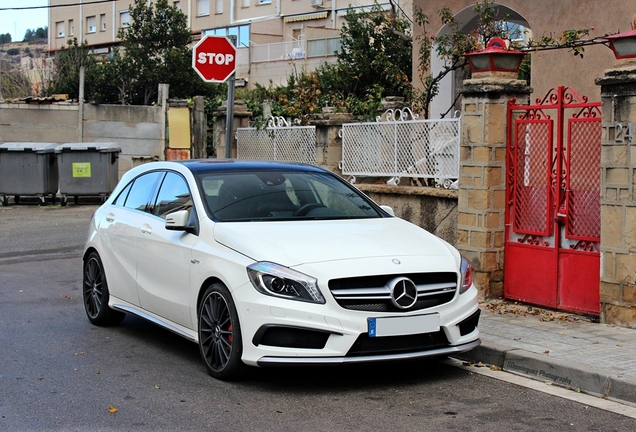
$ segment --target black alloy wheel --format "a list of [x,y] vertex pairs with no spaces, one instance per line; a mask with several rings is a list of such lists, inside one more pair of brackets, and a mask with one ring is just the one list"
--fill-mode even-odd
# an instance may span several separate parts
[[108,305],[109,298],[110,296],[106,279],[102,262],[97,252],[91,252],[84,262],[83,281],[83,301],[88,319],[94,324],[100,326],[117,325],[125,318],[125,313],[111,309]]
[[210,375],[218,379],[225,380],[235,379],[240,375],[244,365],[241,359],[242,349],[241,331],[237,312],[232,298],[226,287],[219,283],[215,283],[206,290],[199,307],[198,322],[198,331],[200,352]]

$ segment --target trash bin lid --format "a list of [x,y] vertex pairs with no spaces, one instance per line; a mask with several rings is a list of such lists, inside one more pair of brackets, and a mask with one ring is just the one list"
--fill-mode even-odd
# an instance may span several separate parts
[[41,153],[51,153],[55,152],[56,148],[58,147],[58,143],[31,142],[8,142],[0,145],[0,151],[27,151]]
[[83,142],[79,143],[64,143],[58,147],[57,152],[60,153],[66,151],[88,151],[111,152],[121,152],[121,149],[118,144],[111,142]]

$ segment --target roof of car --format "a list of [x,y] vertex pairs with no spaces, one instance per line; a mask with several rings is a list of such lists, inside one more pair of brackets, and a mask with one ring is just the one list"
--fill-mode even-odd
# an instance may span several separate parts
[[274,171],[329,172],[322,168],[308,164],[292,163],[269,161],[260,161],[229,159],[201,159],[197,160],[192,160],[178,161],[194,173],[199,173],[219,171],[266,171],[270,170]]

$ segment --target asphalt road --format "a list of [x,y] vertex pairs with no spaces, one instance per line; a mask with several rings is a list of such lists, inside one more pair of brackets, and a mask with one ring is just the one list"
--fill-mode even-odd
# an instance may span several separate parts
[[636,420],[435,362],[402,363],[324,368],[253,369],[242,381],[228,384],[209,377],[200,359],[196,345],[140,319],[128,316],[120,326],[107,328],[93,327],[85,317],[81,299],[81,249],[94,206],[42,207],[24,205],[0,209],[0,431],[55,430],[73,431],[146,430],[284,431],[372,431],[376,430],[419,431],[631,431],[636,430]]

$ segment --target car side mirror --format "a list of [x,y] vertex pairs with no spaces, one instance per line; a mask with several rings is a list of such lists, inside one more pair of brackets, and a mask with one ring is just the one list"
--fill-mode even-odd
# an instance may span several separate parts
[[189,210],[180,210],[175,212],[174,212],[167,215],[165,223],[165,228],[168,230],[188,230]]
[[390,215],[392,216],[396,216],[395,215],[393,208],[389,206],[385,205],[382,205],[379,207]]

